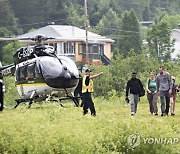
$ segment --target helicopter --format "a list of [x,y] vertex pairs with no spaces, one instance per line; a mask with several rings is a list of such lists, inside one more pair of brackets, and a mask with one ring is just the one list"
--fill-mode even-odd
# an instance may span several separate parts
[[75,106],[79,106],[73,94],[74,90],[78,84],[79,80],[79,72],[77,67],[73,60],[67,57],[63,56],[57,56],[55,49],[52,46],[44,45],[44,42],[49,39],[55,39],[51,37],[48,38],[40,34],[32,38],[0,38],[1,41],[8,40],[27,40],[29,39],[36,42],[36,45],[31,45],[18,49],[13,56],[14,62],[13,64],[1,67],[0,70],[3,76],[6,76],[11,74],[15,76],[15,83],[17,91],[21,99],[16,99],[16,104],[13,108],[17,108],[21,103],[25,102],[29,102],[28,108],[30,108],[33,102],[38,102],[43,101],[52,100],[52,98],[59,98],[58,101],[69,99],[73,100]]

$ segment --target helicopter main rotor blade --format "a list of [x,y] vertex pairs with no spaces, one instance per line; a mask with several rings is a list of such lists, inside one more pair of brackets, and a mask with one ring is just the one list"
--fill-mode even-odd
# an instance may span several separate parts
[[0,37],[0,41],[8,41],[21,40],[31,40],[33,38],[15,38],[17,37],[13,38],[9,37],[9,38],[4,37]]
[[[0,41],[9,41],[22,40],[30,40],[35,41],[36,39],[34,37],[30,38],[31,37],[27,38],[15,38],[17,37],[13,38],[9,37],[9,38],[4,37],[0,37]],[[52,37],[46,37],[42,39],[45,41],[51,39],[56,39]]]
[[6,38],[0,37],[0,41],[9,41],[18,40],[18,38]]

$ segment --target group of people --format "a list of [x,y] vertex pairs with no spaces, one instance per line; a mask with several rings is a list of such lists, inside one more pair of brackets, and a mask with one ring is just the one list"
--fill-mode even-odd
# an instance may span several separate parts
[[[153,115],[157,116],[158,115],[158,111],[157,102],[158,97],[160,97],[161,107],[161,116],[165,116],[169,114],[169,109],[170,107],[171,116],[174,116],[175,114],[175,109],[176,95],[179,90],[179,86],[175,83],[175,77],[171,76],[168,72],[166,72],[163,66],[160,66],[159,69],[159,74],[156,76],[155,72],[153,71],[150,72],[150,77],[147,81],[146,83],[147,97],[149,104],[150,113]],[[131,116],[133,116],[136,114],[137,110],[137,106],[139,99],[140,92],[142,91],[143,87],[141,80],[136,77],[136,72],[132,72],[132,76],[130,80],[128,80],[126,88],[126,100],[130,101],[129,100],[129,98],[130,96],[131,112]],[[128,98],[128,95],[130,91],[130,95]]]
[[[179,86],[175,83],[175,77],[171,76],[168,72],[166,72],[163,66],[159,66],[159,74],[156,76],[155,72],[153,71],[150,72],[150,76],[147,80],[145,88],[147,92],[147,97],[149,104],[150,113],[153,115],[157,116],[158,114],[158,110],[157,103],[158,97],[160,97],[161,107],[161,116],[165,116],[169,114],[169,108],[172,116],[176,115],[175,114],[175,109],[176,95],[179,90]],[[93,101],[91,95],[92,92],[94,91],[93,86],[93,79],[102,75],[103,75],[103,72],[100,73],[95,75],[91,75],[91,70],[87,68],[85,72],[84,78],[80,76],[80,79],[79,84],[75,90],[74,94],[75,98],[76,96],[77,104],[79,104],[78,95],[79,94],[82,99],[81,107],[83,107],[83,115],[86,115],[88,112],[88,108],[90,109],[91,113],[92,116],[96,116],[96,112]],[[140,94],[144,91],[143,85],[140,79],[136,78],[137,74],[136,72],[132,72],[130,81],[129,79],[126,86],[126,102],[130,102],[131,110],[131,116],[135,116],[137,112],[137,106],[141,96],[145,95],[144,94]]]

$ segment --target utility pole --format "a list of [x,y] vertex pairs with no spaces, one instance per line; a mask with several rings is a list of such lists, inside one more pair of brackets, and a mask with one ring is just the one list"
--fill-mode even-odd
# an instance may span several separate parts
[[84,4],[85,18],[85,23],[84,21],[85,26],[86,38],[86,64],[90,63],[89,62],[89,55],[88,42],[88,25],[87,12],[87,0],[84,0]]

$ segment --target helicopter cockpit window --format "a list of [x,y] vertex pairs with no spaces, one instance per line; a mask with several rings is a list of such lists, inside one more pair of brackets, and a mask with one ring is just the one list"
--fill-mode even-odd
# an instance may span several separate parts
[[16,76],[16,81],[20,81],[20,70],[21,69],[17,68],[15,76]]
[[29,80],[34,79],[35,75],[35,63],[28,65],[27,68],[27,73],[28,79],[31,79]]
[[36,62],[35,69],[35,78],[38,79],[42,79],[42,76],[39,64],[37,63]]
[[20,78],[19,78],[22,82],[22,80],[26,80],[27,74],[27,66],[24,66],[19,68],[20,70]]

